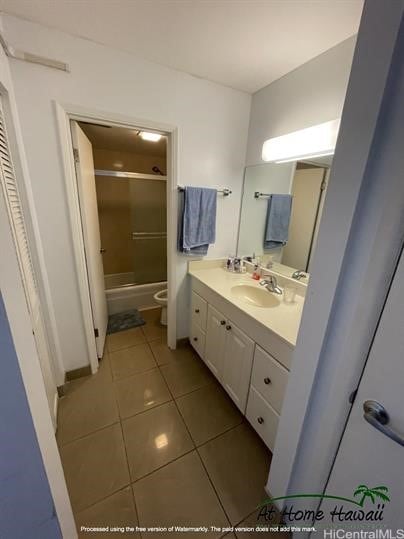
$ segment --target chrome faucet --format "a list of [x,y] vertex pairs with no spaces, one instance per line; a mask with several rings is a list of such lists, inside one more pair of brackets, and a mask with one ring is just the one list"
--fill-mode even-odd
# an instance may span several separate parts
[[267,278],[261,280],[259,284],[262,286],[265,286],[266,290],[273,293],[278,294],[282,294],[282,289],[278,286],[276,277],[272,275],[268,275]]
[[297,280],[301,280],[300,279],[307,276],[307,273],[302,270],[297,270],[292,274],[292,278]]

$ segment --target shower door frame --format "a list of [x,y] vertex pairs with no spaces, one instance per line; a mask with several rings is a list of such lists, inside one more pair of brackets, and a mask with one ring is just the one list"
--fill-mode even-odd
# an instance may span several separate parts
[[168,322],[167,342],[170,349],[175,349],[177,344],[176,299],[177,286],[176,279],[176,235],[177,231],[178,183],[177,175],[178,167],[178,128],[175,126],[133,117],[86,108],[79,106],[54,102],[63,163],[71,232],[79,289],[89,360],[92,374],[96,373],[98,369],[98,359],[95,340],[90,295],[90,287],[88,279],[77,182],[70,126],[70,120],[89,122],[109,126],[133,129],[139,129],[159,132],[167,137],[167,256]]

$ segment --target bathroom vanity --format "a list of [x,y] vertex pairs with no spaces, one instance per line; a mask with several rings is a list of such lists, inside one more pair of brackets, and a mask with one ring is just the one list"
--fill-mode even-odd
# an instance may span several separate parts
[[[273,450],[278,423],[300,322],[306,286],[297,282],[293,282],[297,292],[295,300],[292,304],[285,304],[282,296],[269,292],[252,279],[251,273],[240,274],[228,272],[224,267],[224,260],[207,260],[189,263],[189,272],[191,283],[191,303],[190,342],[198,354],[218,380],[240,410],[247,418],[269,448]],[[285,285],[291,279],[279,278],[279,285]]]

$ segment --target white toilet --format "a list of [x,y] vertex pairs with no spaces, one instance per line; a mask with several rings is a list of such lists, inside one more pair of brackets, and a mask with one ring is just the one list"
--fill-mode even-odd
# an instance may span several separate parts
[[160,323],[165,326],[167,325],[167,307],[168,299],[167,288],[156,293],[153,297],[157,304],[161,305],[162,309],[161,314]]

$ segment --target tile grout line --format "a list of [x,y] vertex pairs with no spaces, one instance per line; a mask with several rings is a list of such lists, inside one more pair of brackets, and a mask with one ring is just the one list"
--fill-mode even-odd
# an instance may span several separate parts
[[[199,454],[198,448],[193,438],[184,418],[183,417],[176,401],[173,394],[171,393],[171,389],[169,388],[170,393],[172,394],[175,405],[180,416],[184,424],[186,429],[195,448],[194,450],[198,456],[201,462],[206,475],[208,480],[212,487],[220,506],[222,509],[226,519],[231,526],[231,522],[224,507],[216,489],[214,486],[205,466]],[[220,536],[220,539],[223,537],[224,536]]]
[[[167,383],[173,401],[189,435],[195,447],[194,449],[182,455],[160,467],[160,469],[194,451],[196,451],[203,468],[224,513],[229,523],[233,528],[241,524],[245,518],[248,518],[254,511],[242,518],[238,524],[233,525],[228,514],[227,513],[220,497],[211,478],[199,452],[199,448],[233,430],[241,425],[244,421],[244,416],[238,424],[228,429],[208,440],[198,446],[195,441],[192,435],[177,403],[177,399],[181,398],[185,396],[205,388],[208,384],[183,395],[175,397]],[[159,365],[155,357],[159,370],[165,365]],[[220,535],[220,539],[224,538],[227,534]],[[150,475],[154,472],[151,472],[147,475]],[[164,377],[163,371],[161,374]]]
[[118,411],[119,423],[121,431],[123,446],[126,462],[129,480],[129,485],[131,496],[134,506],[135,513],[137,524],[139,524],[139,515],[137,506],[136,501],[131,483],[131,475],[128,454],[124,432],[121,414],[117,397],[116,389],[112,371],[112,366],[110,362],[111,375],[112,377],[113,392],[116,406]]
[[[174,397],[169,388],[163,374],[160,372],[166,385],[171,397],[171,399],[144,410],[142,410],[126,417],[121,416],[116,394],[115,383],[131,377],[137,376],[153,370],[160,370],[158,364],[156,367],[143,371],[115,380],[112,378],[111,382],[112,388],[111,388],[114,394],[114,400],[116,404],[118,413],[118,418],[114,421],[108,424],[90,431],[82,435],[67,441],[58,443],[59,448],[61,448],[107,428],[119,422],[129,420],[136,416],[146,413],[151,410],[156,409],[178,399],[182,398],[205,388],[206,386],[199,387],[177,397]],[[199,446],[203,445],[209,441],[212,440],[221,435],[219,434],[199,445]],[[236,427],[240,424],[239,424],[226,430],[221,434]],[[196,447],[196,442],[194,442]],[[161,366],[167,365],[165,364]]]
[[[128,455],[121,416],[115,388],[115,381],[113,375],[111,362],[109,360],[109,365],[112,383],[112,390],[118,414],[119,423],[122,437],[123,447],[125,455],[127,469],[129,481],[128,485],[125,485],[123,488],[129,487],[131,495],[132,500],[134,505],[136,520],[139,525],[139,516],[136,502],[132,486],[130,469]],[[115,491],[114,493],[110,493],[103,499],[107,499],[118,491]],[[110,360],[109,353],[108,349],[108,359]],[[91,507],[96,504],[92,504],[94,505],[88,507]]]
[[[77,513],[87,510],[97,504],[119,492],[120,492],[130,487],[135,510],[136,517],[139,524],[139,515],[133,488],[134,484],[172,463],[189,454],[196,451],[203,468],[221,507],[230,525],[232,525],[218,493],[212,481],[198,449],[241,425],[244,418],[236,425],[227,429],[221,433],[205,441],[201,444],[197,445],[179,408],[177,400],[190,394],[201,390],[206,387],[209,383],[181,395],[175,397],[168,384],[165,378],[161,368],[170,363],[169,362],[159,366],[157,358],[150,344],[161,339],[153,339],[149,342],[145,336],[146,342],[115,350],[112,353],[123,350],[146,344],[157,366],[155,367],[117,379],[115,379],[113,375],[111,356],[108,346],[105,347],[106,353],[103,357],[107,356],[109,364],[108,368],[111,378],[111,382],[114,400],[117,407],[118,415],[117,421],[88,433],[80,437],[63,444],[62,447],[100,431],[113,426],[119,422],[120,426],[129,478],[129,483],[110,493],[105,497],[88,506]],[[134,417],[168,404],[168,403],[173,402],[189,436],[194,447],[190,450],[143,476],[135,480],[132,480],[129,463],[128,454],[123,426],[123,422],[129,420]],[[124,418],[120,415],[115,383],[127,378],[155,370],[157,367],[163,379],[172,399],[153,407]],[[235,526],[239,525],[254,512],[250,513]],[[143,538],[143,533],[139,533]],[[223,534],[221,538],[227,534]]]

